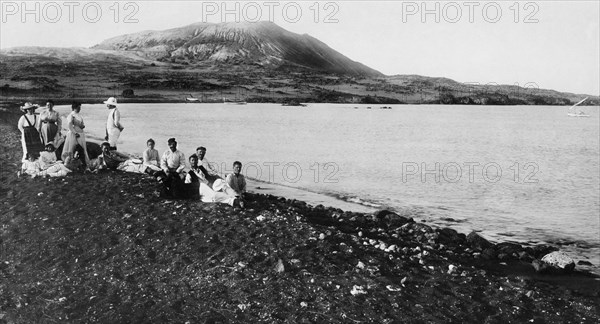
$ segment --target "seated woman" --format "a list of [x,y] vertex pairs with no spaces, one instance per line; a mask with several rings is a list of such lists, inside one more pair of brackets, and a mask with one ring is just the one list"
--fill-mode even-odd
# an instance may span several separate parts
[[45,150],[41,152],[40,151],[40,156],[39,161],[42,168],[43,169],[47,169],[51,166],[57,163],[57,157],[55,153],[55,148],[52,140],[45,145]]
[[244,208],[244,202],[240,199],[236,197],[236,193],[228,186],[224,180],[220,179],[215,179],[212,189],[208,184],[203,182],[200,183],[199,192],[201,197],[201,201],[204,202],[211,203],[215,202],[224,203],[234,207],[237,206]]
[[58,177],[66,176],[70,171],[63,163],[63,161],[58,161],[56,157],[55,150],[53,142],[48,142],[46,145],[46,150],[40,153],[40,157],[39,160],[42,171],[39,175],[43,176]]
[[161,171],[160,164],[160,159],[158,151],[154,149],[155,145],[155,141],[151,138],[147,140],[147,149],[143,153],[143,164],[147,167],[146,172],[152,175],[157,172]]
[[31,178],[34,178],[40,175],[40,173],[42,170],[40,164],[37,160],[35,155],[32,153],[26,153],[26,159],[22,164],[21,170],[17,173],[18,178],[19,177],[23,174],[24,175],[26,174],[31,176]]

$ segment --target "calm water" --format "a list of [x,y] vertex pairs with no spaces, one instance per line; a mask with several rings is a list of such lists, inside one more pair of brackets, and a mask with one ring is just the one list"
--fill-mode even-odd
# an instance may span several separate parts
[[[166,139],[176,136],[180,149],[188,156],[200,145],[207,147],[207,158],[229,173],[232,162],[238,159],[244,163],[243,171],[247,176],[276,184],[254,183],[253,188],[324,204],[360,211],[386,207],[417,215],[418,219],[454,228],[465,233],[476,230],[495,240],[535,243],[545,242],[564,245],[560,248],[571,252],[577,260],[586,259],[600,266],[600,214],[599,107],[585,107],[591,118],[566,117],[566,107],[401,106],[381,110],[379,106],[314,104],[304,107],[286,107],[270,104],[251,104],[244,106],[216,104],[127,104],[119,106],[125,128],[119,147],[120,151],[141,154],[149,137],[155,138],[160,153],[167,148]],[[108,111],[103,105],[83,105],[82,113],[91,137],[100,140],[104,135],[104,125]],[[62,114],[69,111],[68,107],[57,107]]]

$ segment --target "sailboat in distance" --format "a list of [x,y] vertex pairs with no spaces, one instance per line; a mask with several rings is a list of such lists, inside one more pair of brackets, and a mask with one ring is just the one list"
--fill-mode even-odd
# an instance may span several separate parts
[[577,106],[584,102],[584,101],[588,99],[588,97],[586,97],[586,98],[578,102],[569,108],[568,112],[568,116],[573,117],[590,117],[590,115],[586,114],[582,111]]

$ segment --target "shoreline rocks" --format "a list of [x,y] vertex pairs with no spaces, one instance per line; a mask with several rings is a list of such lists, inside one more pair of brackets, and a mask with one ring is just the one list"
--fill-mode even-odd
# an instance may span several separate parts
[[532,263],[537,273],[567,274],[573,272],[575,268],[575,261],[563,252],[559,251],[555,251],[545,255],[539,260],[535,259]]

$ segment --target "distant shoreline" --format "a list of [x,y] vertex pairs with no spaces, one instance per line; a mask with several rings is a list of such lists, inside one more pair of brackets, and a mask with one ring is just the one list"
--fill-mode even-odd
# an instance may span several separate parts
[[[53,100],[56,105],[69,105],[74,102],[78,102],[84,104],[102,104],[108,97],[96,98],[98,97],[64,98],[41,97],[25,96],[23,97],[18,97],[0,98],[0,107],[19,106],[26,102],[31,102],[43,106],[46,100]],[[389,105],[400,105],[413,106],[426,105],[455,106],[463,106],[467,105],[474,106],[540,106],[540,105],[524,104],[505,104],[501,105],[493,104],[472,104],[456,103],[452,104],[438,103],[367,103],[345,102],[325,102],[303,101],[300,103],[331,104],[360,105],[370,105],[374,106]],[[190,102],[183,99],[165,98],[133,97],[127,98],[116,96],[120,104],[134,103],[143,104],[162,103],[215,104],[224,103],[218,100],[201,102],[201,101]],[[248,104],[260,103],[269,104],[280,104],[284,106],[291,106],[283,104],[285,102],[263,101],[247,101]],[[542,105],[543,106],[560,106],[567,107],[571,105],[567,104],[561,104],[559,105]],[[583,103],[579,106],[598,106],[596,105]]]

